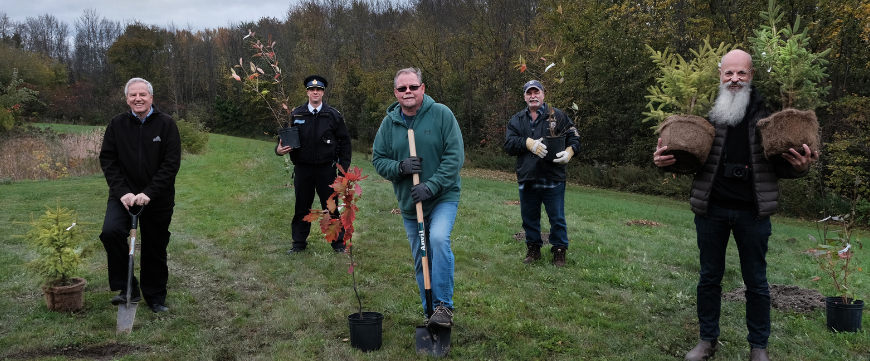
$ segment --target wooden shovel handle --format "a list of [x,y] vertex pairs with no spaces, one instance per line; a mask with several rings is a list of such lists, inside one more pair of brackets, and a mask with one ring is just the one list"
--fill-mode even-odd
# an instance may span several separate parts
[[[422,260],[424,279],[424,286],[426,290],[431,290],[431,284],[429,272],[427,252],[426,245],[424,239],[425,235],[424,216],[422,205],[422,201],[415,204],[417,217],[419,237],[421,242]],[[412,157],[416,157],[416,147],[413,129],[408,129],[408,135],[410,155]],[[412,175],[413,183],[415,186],[420,183],[419,173],[415,173]]]

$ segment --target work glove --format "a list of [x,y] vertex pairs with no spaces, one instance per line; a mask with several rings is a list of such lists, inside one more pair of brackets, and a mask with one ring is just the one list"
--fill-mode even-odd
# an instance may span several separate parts
[[542,138],[535,140],[531,138],[527,138],[526,143],[527,148],[534,154],[540,158],[544,158],[548,152],[546,146],[542,142]]
[[420,183],[412,187],[411,193],[414,203],[422,202],[432,197],[433,195],[431,191],[425,183]]
[[422,169],[421,164],[422,158],[414,156],[413,157],[409,157],[401,161],[399,165],[401,171],[403,175],[408,175],[421,173]]
[[553,160],[554,163],[561,164],[567,164],[573,156],[574,154],[573,147],[568,147],[563,151],[556,154],[556,159]]

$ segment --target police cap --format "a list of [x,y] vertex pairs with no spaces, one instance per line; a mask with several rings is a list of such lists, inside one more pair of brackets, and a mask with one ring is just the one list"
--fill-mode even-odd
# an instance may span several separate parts
[[304,83],[306,89],[315,88],[325,89],[328,84],[325,78],[318,75],[312,75],[305,78]]

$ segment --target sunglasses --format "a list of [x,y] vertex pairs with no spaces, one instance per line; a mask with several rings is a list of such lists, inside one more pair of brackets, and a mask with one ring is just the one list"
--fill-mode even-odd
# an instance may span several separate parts
[[422,86],[420,85],[412,85],[410,86],[406,86],[398,87],[395,89],[399,92],[405,92],[410,88],[411,91],[416,91]]

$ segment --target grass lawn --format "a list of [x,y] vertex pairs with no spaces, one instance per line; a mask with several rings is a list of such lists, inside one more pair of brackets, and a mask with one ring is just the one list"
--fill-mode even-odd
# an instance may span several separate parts
[[[382,350],[365,354],[349,347],[346,317],[357,310],[344,255],[335,254],[314,229],[307,252],[288,257],[293,200],[291,180],[271,143],[212,134],[208,153],[184,157],[177,181],[177,197],[169,248],[169,312],[159,316],[140,306],[132,335],[115,335],[116,307],[110,306],[105,257],[98,238],[108,190],[102,175],[52,181],[29,181],[0,184],[0,359],[248,360],[396,360],[425,359],[414,354],[414,326],[422,322],[421,307],[412,268],[410,251],[400,217],[390,212],[397,206],[390,183],[379,177],[363,154],[354,154],[353,163],[371,177],[364,181],[355,237],[356,275],[365,310],[385,313]],[[570,242],[567,267],[558,269],[549,264],[552,255],[544,251],[544,260],[529,266],[522,264],[526,246],[512,237],[521,230],[519,206],[507,202],[518,200],[517,184],[465,170],[458,218],[452,236],[456,263],[455,296],[456,315],[451,358],[458,360],[680,360],[699,338],[694,299],[698,268],[693,216],[686,202],[569,185],[565,200]],[[83,311],[72,314],[48,312],[36,276],[24,266],[33,255],[21,240],[10,235],[26,233],[26,226],[12,222],[28,220],[31,211],[37,215],[59,198],[62,206],[76,209],[92,231],[91,251],[81,275],[88,280]],[[803,314],[774,310],[770,352],[775,360],[867,360],[870,354],[869,322],[865,316],[863,333],[835,334],[826,330],[824,310]],[[812,223],[775,217],[768,258],[770,282],[831,291],[825,284],[810,281],[821,272],[802,250],[813,246],[806,234],[817,234]],[[723,302],[720,360],[748,360],[743,302]],[[731,242],[723,292],[742,285],[736,250]],[[631,219],[661,222],[661,227],[626,225]],[[870,285],[866,270],[855,278]],[[860,294],[867,301],[870,294],[865,287]],[[867,258],[867,249],[857,255]]]

